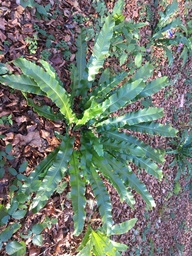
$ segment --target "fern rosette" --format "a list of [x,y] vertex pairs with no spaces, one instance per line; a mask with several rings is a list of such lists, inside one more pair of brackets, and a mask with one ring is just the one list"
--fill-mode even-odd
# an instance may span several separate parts
[[[65,175],[70,174],[71,197],[74,213],[74,219],[75,235],[79,235],[83,230],[86,213],[85,208],[86,202],[85,191],[87,184],[91,185],[94,194],[97,201],[99,211],[102,218],[104,230],[107,234],[111,233],[113,221],[111,212],[112,206],[108,192],[102,178],[106,178],[117,191],[121,200],[133,207],[135,201],[132,193],[132,189],[141,194],[149,209],[156,205],[147,189],[130,167],[130,163],[133,163],[158,179],[162,179],[163,174],[158,165],[164,163],[164,150],[154,149],[126,131],[133,131],[152,135],[175,136],[177,132],[174,128],[155,122],[163,116],[163,109],[155,107],[148,108],[122,114],[116,114],[124,107],[144,97],[152,95],[169,84],[166,77],[161,77],[148,83],[153,68],[148,63],[138,69],[132,77],[128,79],[126,72],[111,75],[110,69],[101,70],[106,59],[110,54],[110,45],[116,24],[112,15],[105,18],[105,22],[95,42],[90,59],[86,61],[87,54],[86,35],[84,29],[77,39],[76,65],[73,65],[71,77],[71,94],[67,93],[52,67],[46,61],[40,61],[41,67],[23,58],[19,58],[13,62],[22,70],[22,75],[4,75],[0,77],[0,82],[14,89],[20,90],[26,95],[30,93],[45,96],[51,99],[59,109],[60,113],[53,113],[50,108],[40,108],[28,99],[28,103],[39,114],[54,121],[63,118],[66,125],[66,134],[61,136],[61,145],[46,157],[26,179],[19,189],[19,194],[22,198],[21,202],[15,206],[14,211],[18,211],[24,203],[30,202],[30,210],[37,212],[45,205],[63,179]],[[92,236],[95,240],[96,233],[92,232]],[[14,203],[18,197],[12,198]],[[78,101],[78,106],[74,103]]]

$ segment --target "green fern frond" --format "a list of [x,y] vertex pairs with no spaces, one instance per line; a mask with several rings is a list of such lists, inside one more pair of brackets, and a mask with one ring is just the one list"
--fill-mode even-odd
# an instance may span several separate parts
[[143,199],[146,203],[149,209],[151,209],[156,206],[155,202],[151,195],[148,191],[146,187],[138,178],[133,172],[128,172],[130,173],[126,173],[124,177],[128,185],[138,193],[142,196]]
[[[117,173],[119,178],[122,180],[124,185],[127,186],[124,181],[124,176],[123,178],[124,173],[128,172],[130,171],[128,167],[127,168],[126,164],[124,165],[118,161],[118,157],[117,159],[113,157],[109,157],[111,156],[109,154],[105,154],[107,155],[107,159],[111,160],[109,161],[110,165],[115,172]],[[126,188],[125,196],[127,200],[126,201],[128,205],[129,205],[132,209],[135,203],[135,200],[132,193],[127,189]]]
[[87,49],[87,45],[85,40],[86,36],[86,31],[84,30],[82,30],[78,37],[77,42],[76,40],[76,44],[78,51],[77,49],[76,60],[77,64],[78,76],[79,81],[86,79],[87,79],[86,66],[86,58],[87,54],[86,53]]
[[119,161],[115,163],[117,164],[118,162],[119,168],[117,171],[119,177],[123,180],[125,185],[130,187],[130,188],[135,190],[137,193],[141,195],[143,199],[146,203],[148,208],[151,209],[151,208],[156,206],[155,202],[151,195],[148,191],[146,187],[138,178],[133,172],[130,167],[131,166],[126,166],[126,167],[121,163],[127,159],[121,158],[119,155]]
[[52,109],[50,109],[52,108],[46,105],[40,106],[39,106],[36,104],[34,102],[31,98],[27,98],[27,96],[23,94],[24,95],[28,105],[32,107],[35,112],[40,116],[42,116],[50,120],[55,121],[61,120],[63,119],[63,115],[59,112],[60,113],[54,113]]
[[108,237],[104,234],[99,231],[95,232],[96,231],[92,230],[92,242],[94,246],[93,247],[93,252],[95,256],[100,256],[105,255],[116,256],[117,254],[116,255],[117,250],[116,249],[113,245]]
[[113,94],[107,99],[102,103],[103,112],[109,114],[116,111],[120,109],[131,102],[132,98],[133,99],[144,89],[145,85],[142,81],[142,78],[131,83],[127,83],[116,90],[117,91]]
[[87,45],[85,40],[86,36],[86,32],[83,28],[82,30],[78,37],[76,41],[77,48],[76,59],[77,66],[76,77],[77,84],[75,86],[74,84],[72,85],[73,91],[77,95],[85,96],[89,88],[89,84],[87,80],[88,76],[86,68],[87,62],[86,64],[87,49]]
[[115,153],[116,150],[116,154],[121,156],[124,159],[132,162],[138,166],[139,167],[144,169],[150,174],[159,179],[162,179],[163,176],[162,171],[163,170],[159,169],[158,165],[151,161],[150,159],[146,158],[146,155],[144,150],[136,145],[132,144],[129,144],[124,141],[113,140],[111,139],[104,141],[104,146],[106,151],[107,150]]
[[93,256],[92,252],[93,246],[94,245],[91,240],[91,239],[86,243],[85,247],[83,247],[77,255],[78,256]]
[[119,224],[117,224],[113,226],[111,231],[110,234],[111,235],[119,235],[123,234],[127,232],[131,229],[133,228],[136,223],[138,219],[136,218],[134,218],[123,222]]
[[130,201],[129,199],[130,193],[129,195],[128,191],[123,182],[112,168],[108,163],[107,161],[98,156],[94,155],[93,160],[95,167],[101,172],[103,176],[107,178],[115,188],[120,196],[121,201],[125,201],[126,202],[130,205]]
[[[110,127],[119,128],[127,127],[141,123],[157,120],[163,116],[163,109],[161,108],[155,108],[150,107],[152,108],[144,109],[134,112],[130,112],[122,116],[121,116],[110,118],[104,121],[97,124],[96,123],[96,127],[98,127],[105,126],[105,128],[103,129],[109,130],[112,128]],[[104,127],[100,128],[102,129]]]
[[31,93],[39,95],[46,96],[46,93],[40,89],[37,83],[32,79],[25,75],[3,75],[5,76],[0,76],[0,82],[3,84],[7,85],[13,89],[19,90],[26,93]]
[[105,85],[104,83],[99,84],[98,89],[96,96],[100,99],[104,99],[108,97],[110,92],[116,88],[127,76],[127,73],[126,72],[122,72],[118,74],[114,76],[114,74],[111,78],[110,76],[110,82]]
[[103,145],[100,140],[100,138],[95,136],[95,134],[91,131],[86,131],[86,134],[83,135],[86,136],[90,141],[90,145],[91,143],[92,147],[98,155],[99,156],[101,156],[101,158],[104,154]]
[[115,25],[115,23],[110,15],[105,20],[105,22],[97,38],[94,46],[92,55],[88,63],[88,81],[92,81],[95,79],[95,75],[99,73],[97,72],[103,67],[104,61],[108,55],[109,54],[110,42],[112,38],[113,34],[113,29]]
[[85,206],[86,202],[85,193],[85,185],[86,185],[85,181],[81,176],[81,172],[79,164],[79,155],[77,151],[73,151],[73,153],[71,157],[69,171],[70,177],[71,193],[71,197],[74,214],[74,218],[73,216],[75,230],[73,234],[78,235],[83,231],[85,216]]
[[146,171],[147,172],[160,180],[162,180],[163,176],[162,170],[156,165],[158,164],[156,164],[149,159],[144,157],[138,157],[137,155],[131,154],[133,155],[127,155],[127,160],[131,161],[132,162],[139,167],[145,169]]
[[131,172],[127,174],[127,179],[129,186],[142,196],[143,199],[146,203],[149,208],[150,209],[151,209],[156,206],[155,202],[153,198],[149,192],[148,191],[145,185],[146,184],[143,184],[133,172]]
[[48,62],[43,60],[39,60],[39,62],[48,74],[51,76],[55,79],[57,79],[58,82],[62,85],[61,79],[60,81],[58,74],[57,76],[57,74],[55,70]]
[[120,14],[118,15],[122,14],[125,3],[125,1],[123,0],[118,0],[115,5],[113,9],[113,13],[112,11],[113,15],[118,14]]
[[24,74],[34,80],[41,90],[59,107],[61,112],[65,117],[68,122],[71,123],[75,122],[76,119],[74,114],[71,109],[69,97],[66,91],[54,77],[50,75],[46,72],[40,67],[33,63],[22,58],[17,59],[13,62],[21,69]]
[[[100,103],[109,96],[109,93],[113,90],[124,80],[127,75],[127,73],[125,72],[123,72],[112,77],[110,77],[110,73],[109,72],[107,73],[109,77],[107,78],[103,81],[104,77],[100,80],[102,81],[99,80],[99,84],[98,87],[93,89],[91,95],[90,99],[86,102],[85,107],[86,108],[91,105],[92,99],[94,99],[98,102],[96,103]],[[102,74],[104,73],[105,75],[105,70]]]
[[141,148],[144,153],[145,156],[149,158],[150,158],[156,162],[160,163],[164,163],[165,159],[164,157],[165,155],[165,150],[159,149],[155,149],[148,145],[143,142],[137,138],[129,134],[126,134],[122,132],[114,131],[108,131],[108,132],[103,134],[104,137],[113,138],[119,141],[123,141],[129,144],[131,144]]
[[[104,232],[103,233],[103,228],[96,230],[91,229],[90,226],[89,226],[84,238],[78,249],[79,253],[76,255],[81,256],[85,256],[89,255],[94,256],[101,256],[105,255],[114,256],[118,256],[122,255],[118,252],[120,251],[124,251],[128,248],[127,245],[118,243],[110,239],[108,235]],[[132,228],[137,220],[138,219],[131,219],[131,220],[123,222],[123,223],[115,225],[113,234],[118,234],[122,232],[125,233],[130,230],[131,226]]]
[[107,190],[104,184],[103,183],[101,178],[94,168],[90,166],[91,170],[90,168],[89,180],[95,196],[99,210],[102,219],[103,225],[103,227],[107,234],[111,232],[110,231],[112,226],[112,208],[110,198]]
[[70,138],[66,135],[63,139],[58,152],[52,165],[48,170],[46,174],[41,182],[41,186],[39,187],[33,200],[30,206],[30,210],[32,210],[35,212],[39,211],[42,207],[44,207],[47,201],[53,193],[57,187],[57,186],[62,179],[65,175],[68,168],[69,159],[70,159],[73,147],[73,140],[69,139]]
[[89,121],[95,118],[100,115],[103,111],[102,106],[98,104],[97,103],[94,99],[92,99],[91,106],[87,109],[85,110],[82,118],[78,120],[76,124],[78,126],[76,127],[83,125],[84,125]]
[[136,124],[129,126],[125,126],[125,128],[128,128],[130,130],[147,134],[156,135],[158,135],[168,137],[175,137],[178,132],[176,129],[168,125],[164,125],[157,123],[148,122],[144,122],[142,123]]
[[32,171],[28,177],[28,179],[22,188],[22,190],[21,191],[26,194],[30,194],[38,190],[41,185],[41,183],[45,176],[46,176],[49,169],[53,164],[54,163],[59,150],[59,147],[58,147],[39,163],[33,172]]
[[138,69],[134,75],[132,76],[131,81],[134,81],[142,78],[144,82],[148,80],[146,79],[149,79],[152,74],[154,69],[152,65],[151,64],[147,62],[148,63],[145,63],[142,67]]
[[164,88],[169,85],[170,85],[170,83],[167,78],[167,77],[163,76],[165,77],[158,78],[148,83],[147,84],[145,88],[143,90],[136,98],[136,100],[141,98],[143,97],[147,97],[152,95],[156,93],[160,90]]

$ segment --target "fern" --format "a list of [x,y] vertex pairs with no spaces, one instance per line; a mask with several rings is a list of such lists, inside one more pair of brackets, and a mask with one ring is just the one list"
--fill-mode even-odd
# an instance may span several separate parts
[[173,128],[169,125],[163,125],[158,123],[142,122],[144,123],[136,124],[128,127],[124,126],[127,128],[128,128],[133,131],[140,132],[146,134],[157,135],[169,137],[175,137],[177,133],[177,130]]
[[[155,107],[118,115],[117,111],[140,98],[149,96],[168,85],[167,78],[162,78],[147,82],[153,71],[151,64],[147,63],[135,71],[131,78],[127,79],[126,72],[111,75],[109,68],[101,74],[104,62],[110,53],[110,43],[114,34],[115,14],[119,15],[118,6],[122,9],[123,1],[118,1],[113,14],[105,18],[105,22],[96,39],[90,59],[86,61],[87,53],[85,30],[77,37],[77,48],[76,65],[73,66],[71,78],[71,94],[67,93],[53,68],[46,62],[40,60],[41,66],[22,58],[16,59],[13,63],[21,69],[22,75],[3,74],[0,78],[0,82],[14,89],[21,90],[26,98],[29,92],[50,98],[59,109],[58,113],[51,112],[50,108],[37,108],[30,99],[26,100],[38,114],[55,121],[53,114],[57,118],[63,118],[66,124],[66,132],[64,136],[59,136],[61,144],[40,163],[33,172],[18,185],[17,193],[12,200],[10,215],[14,218],[14,211],[23,210],[22,206],[36,212],[43,208],[58,186],[66,175],[70,175],[71,197],[74,213],[74,223],[75,235],[79,235],[83,230],[86,213],[85,208],[86,200],[85,193],[86,185],[90,184],[93,190],[104,225],[103,231],[90,231],[86,243],[80,255],[91,255],[100,251],[101,255],[106,255],[110,252],[119,255],[117,251],[126,248],[110,240],[108,235],[117,231],[117,229],[113,229],[110,198],[102,179],[106,178],[117,191],[121,200],[127,202],[132,208],[135,202],[131,189],[137,190],[149,208],[155,207],[155,203],[144,184],[138,178],[129,166],[131,161],[158,179],[162,179],[162,172],[156,163],[163,164],[164,160],[164,150],[154,149],[133,136],[127,134],[127,130],[150,134],[174,137],[178,131],[167,125],[158,124],[157,120],[163,116],[163,109]],[[78,106],[73,104],[77,98],[80,102]]]
[[[103,112],[107,112],[107,114],[109,114],[118,110],[125,106],[126,104],[130,103],[133,98],[137,95],[144,89],[145,85],[141,79],[135,81],[130,84],[126,84],[120,88],[106,100],[103,102],[102,106]],[[142,86],[141,84],[142,82]]]
[[159,108],[151,108],[147,109],[143,109],[135,112],[131,112],[126,114],[122,116],[115,117],[109,118],[106,120],[102,122],[97,123],[96,126],[97,127],[101,127],[101,130],[105,129],[108,130],[114,128],[120,128],[127,127],[142,123],[156,120],[162,117],[163,115],[163,109]]
[[60,84],[58,80],[53,77],[53,76],[46,72],[41,68],[37,66],[33,63],[21,58],[22,59],[17,59],[15,62],[16,65],[20,67],[24,74],[29,77],[36,81],[36,82],[41,89],[47,96],[48,97],[54,101],[56,105],[60,108],[60,111],[65,117],[68,122],[71,123],[75,120],[75,116],[71,109],[69,101],[69,98],[64,88],[60,86]]
[[103,227],[97,230],[94,230],[89,227],[88,228],[84,238],[77,251],[81,251],[76,255],[80,256],[89,255],[99,256],[106,255],[114,256],[121,255],[118,251],[125,251],[128,247],[124,244],[117,243],[110,239],[110,236],[115,235],[120,235],[127,232],[134,226],[137,221],[136,217],[135,219],[128,220],[122,223],[115,225],[113,225],[111,230],[109,234],[106,234],[103,228]]
[[[115,24],[111,16],[108,16],[99,34],[93,49],[93,52],[89,62],[88,63],[88,81],[92,81],[95,79],[95,75],[99,73],[97,72],[103,67],[104,61],[109,54],[110,41],[111,41],[113,34],[113,29],[115,25]],[[106,38],[105,39],[105,40],[102,39]]]
[[35,212],[39,211],[45,205],[47,201],[56,189],[59,183],[65,175],[68,168],[68,165],[72,151],[72,146],[73,141],[69,139],[68,135],[62,140],[61,146],[60,144],[59,150],[56,156],[52,165],[48,170],[46,174],[41,182],[41,185],[37,191],[36,189],[36,195],[31,204],[30,207]]
[[117,131],[110,131],[105,134],[106,137],[113,139],[113,138],[119,141],[120,141],[124,142],[128,144],[127,146],[130,147],[130,145],[134,145],[138,148],[141,148],[143,152],[143,153],[146,157],[150,158],[155,161],[159,163],[164,163],[165,159],[164,158],[165,154],[165,150],[159,149],[155,149],[141,141],[134,136],[133,136],[129,134],[121,133]]
[[97,199],[97,203],[99,208],[100,215],[102,216],[102,220],[104,224],[103,225],[104,230],[105,228],[107,235],[112,225],[112,217],[111,212],[112,208],[110,200],[109,195],[99,175],[95,170],[94,168],[91,168],[91,171],[89,179],[90,179],[90,183],[92,187],[94,194]]
[[79,157],[77,152],[75,151],[73,151],[71,158],[69,165],[70,164],[69,172],[70,176],[71,193],[71,197],[74,211],[74,216],[75,230],[74,234],[78,234],[77,235],[83,230],[85,216],[85,212],[84,208],[86,203],[85,195],[84,197],[85,191],[85,181],[81,176],[81,171],[79,165]]
[[0,78],[1,83],[8,85],[14,89],[16,89],[24,92],[36,94],[44,96],[46,96],[46,93],[42,91],[38,85],[29,77],[24,75],[6,75]]

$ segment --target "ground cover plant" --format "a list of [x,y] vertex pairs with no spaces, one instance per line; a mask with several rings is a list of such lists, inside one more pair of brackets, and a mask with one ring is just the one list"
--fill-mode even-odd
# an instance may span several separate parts
[[[67,185],[64,180],[65,176],[70,175],[71,199],[73,203],[75,235],[79,235],[83,230],[86,213],[84,208],[86,204],[85,191],[87,185],[91,185],[103,223],[102,228],[97,230],[92,228],[88,229],[80,247],[79,255],[83,255],[84,252],[97,255],[121,255],[117,252],[126,250],[126,246],[115,243],[109,236],[124,233],[130,229],[129,221],[123,222],[119,225],[114,225],[111,212],[112,208],[108,192],[103,182],[107,179],[120,195],[121,201],[127,202],[130,207],[134,207],[135,200],[132,193],[135,189],[145,201],[149,209],[155,206],[155,202],[144,185],[130,167],[131,162],[160,180],[164,177],[159,166],[164,163],[165,150],[155,149],[131,134],[137,132],[146,134],[175,137],[177,130],[168,125],[162,125],[155,121],[163,116],[163,109],[156,107],[144,108],[133,112],[128,106],[153,94],[169,85],[167,77],[162,77],[152,80],[153,66],[148,63],[142,64],[141,54],[137,55],[137,49],[134,54],[134,67],[130,73],[123,71],[118,72],[105,67],[105,59],[116,50],[112,48],[114,40],[118,39],[117,31],[119,27],[123,28],[122,1],[118,2],[111,16],[103,16],[101,30],[98,34],[93,47],[91,57],[87,55],[86,30],[82,29],[76,42],[77,47],[76,62],[71,69],[71,88],[67,90],[49,63],[41,60],[36,64],[23,58],[17,58],[13,63],[20,75],[8,74],[4,65],[1,78],[1,83],[14,89],[21,90],[29,106],[41,116],[53,121],[62,120],[65,130],[62,134],[57,134],[61,144],[43,160],[29,176],[23,175],[25,168],[20,168],[16,174],[14,183],[10,190],[11,202],[7,207],[2,206],[2,225],[9,223],[13,219],[15,223],[5,228],[1,236],[1,243],[7,243],[6,250],[10,255],[16,253],[20,255],[26,253],[26,247],[22,240],[7,242],[21,226],[20,222],[29,212],[38,213],[45,205],[54,192],[63,191]],[[49,219],[43,223],[36,224],[27,235],[20,236],[24,240],[31,236],[35,245],[42,246],[42,240],[41,231],[50,224]],[[32,95],[36,94],[44,98],[50,98],[55,105],[54,107],[34,103]],[[127,61],[120,56],[120,63],[123,64]],[[119,54],[124,44],[118,44]],[[130,24],[126,23],[126,30],[130,31]],[[96,245],[98,241],[103,244],[101,248]],[[134,39],[130,36],[130,42]],[[131,220],[134,224],[136,219]],[[141,47],[141,52],[145,51]]]

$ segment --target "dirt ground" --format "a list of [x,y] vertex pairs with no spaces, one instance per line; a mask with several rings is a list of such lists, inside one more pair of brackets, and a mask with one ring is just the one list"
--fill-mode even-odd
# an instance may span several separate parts
[[[150,211],[146,211],[145,204],[139,195],[135,193],[136,204],[133,211],[126,203],[121,203],[119,197],[114,189],[106,182],[113,204],[113,219],[116,224],[135,217],[139,219],[133,229],[127,233],[113,238],[117,241],[127,244],[130,248],[121,255],[138,256],[158,255],[167,256],[190,256],[192,252],[192,210],[191,195],[188,188],[190,180],[183,176],[180,178],[181,190],[179,194],[173,193],[174,181],[177,171],[177,167],[168,167],[174,158],[169,154],[163,167],[164,178],[161,183],[143,171],[139,172],[139,177],[145,184],[155,200],[157,207]],[[5,63],[22,56],[30,60],[38,60],[41,56],[42,52],[48,56],[48,60],[55,69],[67,88],[70,87],[70,74],[69,69],[70,63],[74,61],[76,49],[74,44],[76,35],[79,30],[79,23],[71,17],[80,13],[85,19],[85,26],[97,16],[90,0],[74,1],[68,0],[53,1],[36,1],[44,5],[51,3],[50,16],[47,20],[37,18],[37,14],[34,8],[23,8],[14,1],[1,1],[0,3],[0,62]],[[30,173],[39,162],[60,143],[54,135],[54,131],[64,132],[62,122],[53,123],[37,116],[27,104],[20,92],[14,92],[0,85],[0,117],[11,115],[11,123],[0,124],[0,133],[5,136],[0,142],[0,149],[3,150],[7,144],[11,143],[13,147],[12,153],[15,157],[9,164],[17,170],[26,159],[28,164],[26,174]],[[25,233],[34,224],[47,218],[58,218],[58,223],[43,231],[43,246],[40,247],[33,245],[30,237],[27,241],[28,256],[45,255],[76,255],[76,250],[83,236],[73,237],[73,224],[72,220],[73,214],[71,203],[67,193],[71,190],[68,186],[62,194],[54,194],[49,201],[45,208],[35,215],[28,215],[22,223],[22,227],[13,237],[17,238],[21,232]],[[156,106],[163,107],[165,115],[161,122],[170,124],[181,131],[184,127],[189,128],[190,118],[190,103],[187,98],[187,93],[191,93],[189,86],[186,82],[192,71],[192,58],[188,60],[182,69],[180,59],[176,58],[172,66],[168,66],[166,59],[161,55],[161,51],[153,51],[160,63],[155,71],[154,77],[167,75],[170,79],[174,79],[176,74],[180,74],[173,85],[152,96],[152,103]],[[127,20],[139,21],[142,4],[151,4],[150,1],[127,0],[124,13]],[[8,188],[13,179],[6,171],[4,178],[0,180],[0,204],[6,204],[8,200]],[[87,207],[87,216],[92,215],[93,227],[97,228],[102,223],[96,207],[92,208],[90,203]],[[150,140],[150,144],[156,147],[166,147],[169,140],[156,137]],[[72,54],[66,58],[58,44],[63,41],[67,42],[68,48]],[[180,16],[185,25],[186,20],[185,13],[185,1],[179,0]],[[145,45],[147,36],[150,32],[150,26],[141,30],[141,44]],[[55,43],[48,51],[45,44],[50,42],[45,39],[48,38]],[[87,187],[87,197],[94,202],[92,192]],[[106,1],[109,10],[113,8],[113,1]],[[34,39],[35,32],[34,23],[39,32],[37,40]],[[6,255],[4,249],[0,251],[0,255]],[[150,138],[140,136],[144,141]],[[35,95],[34,100],[38,101],[39,97]],[[46,31],[46,36],[40,29]],[[48,99],[47,104],[52,104]]]

